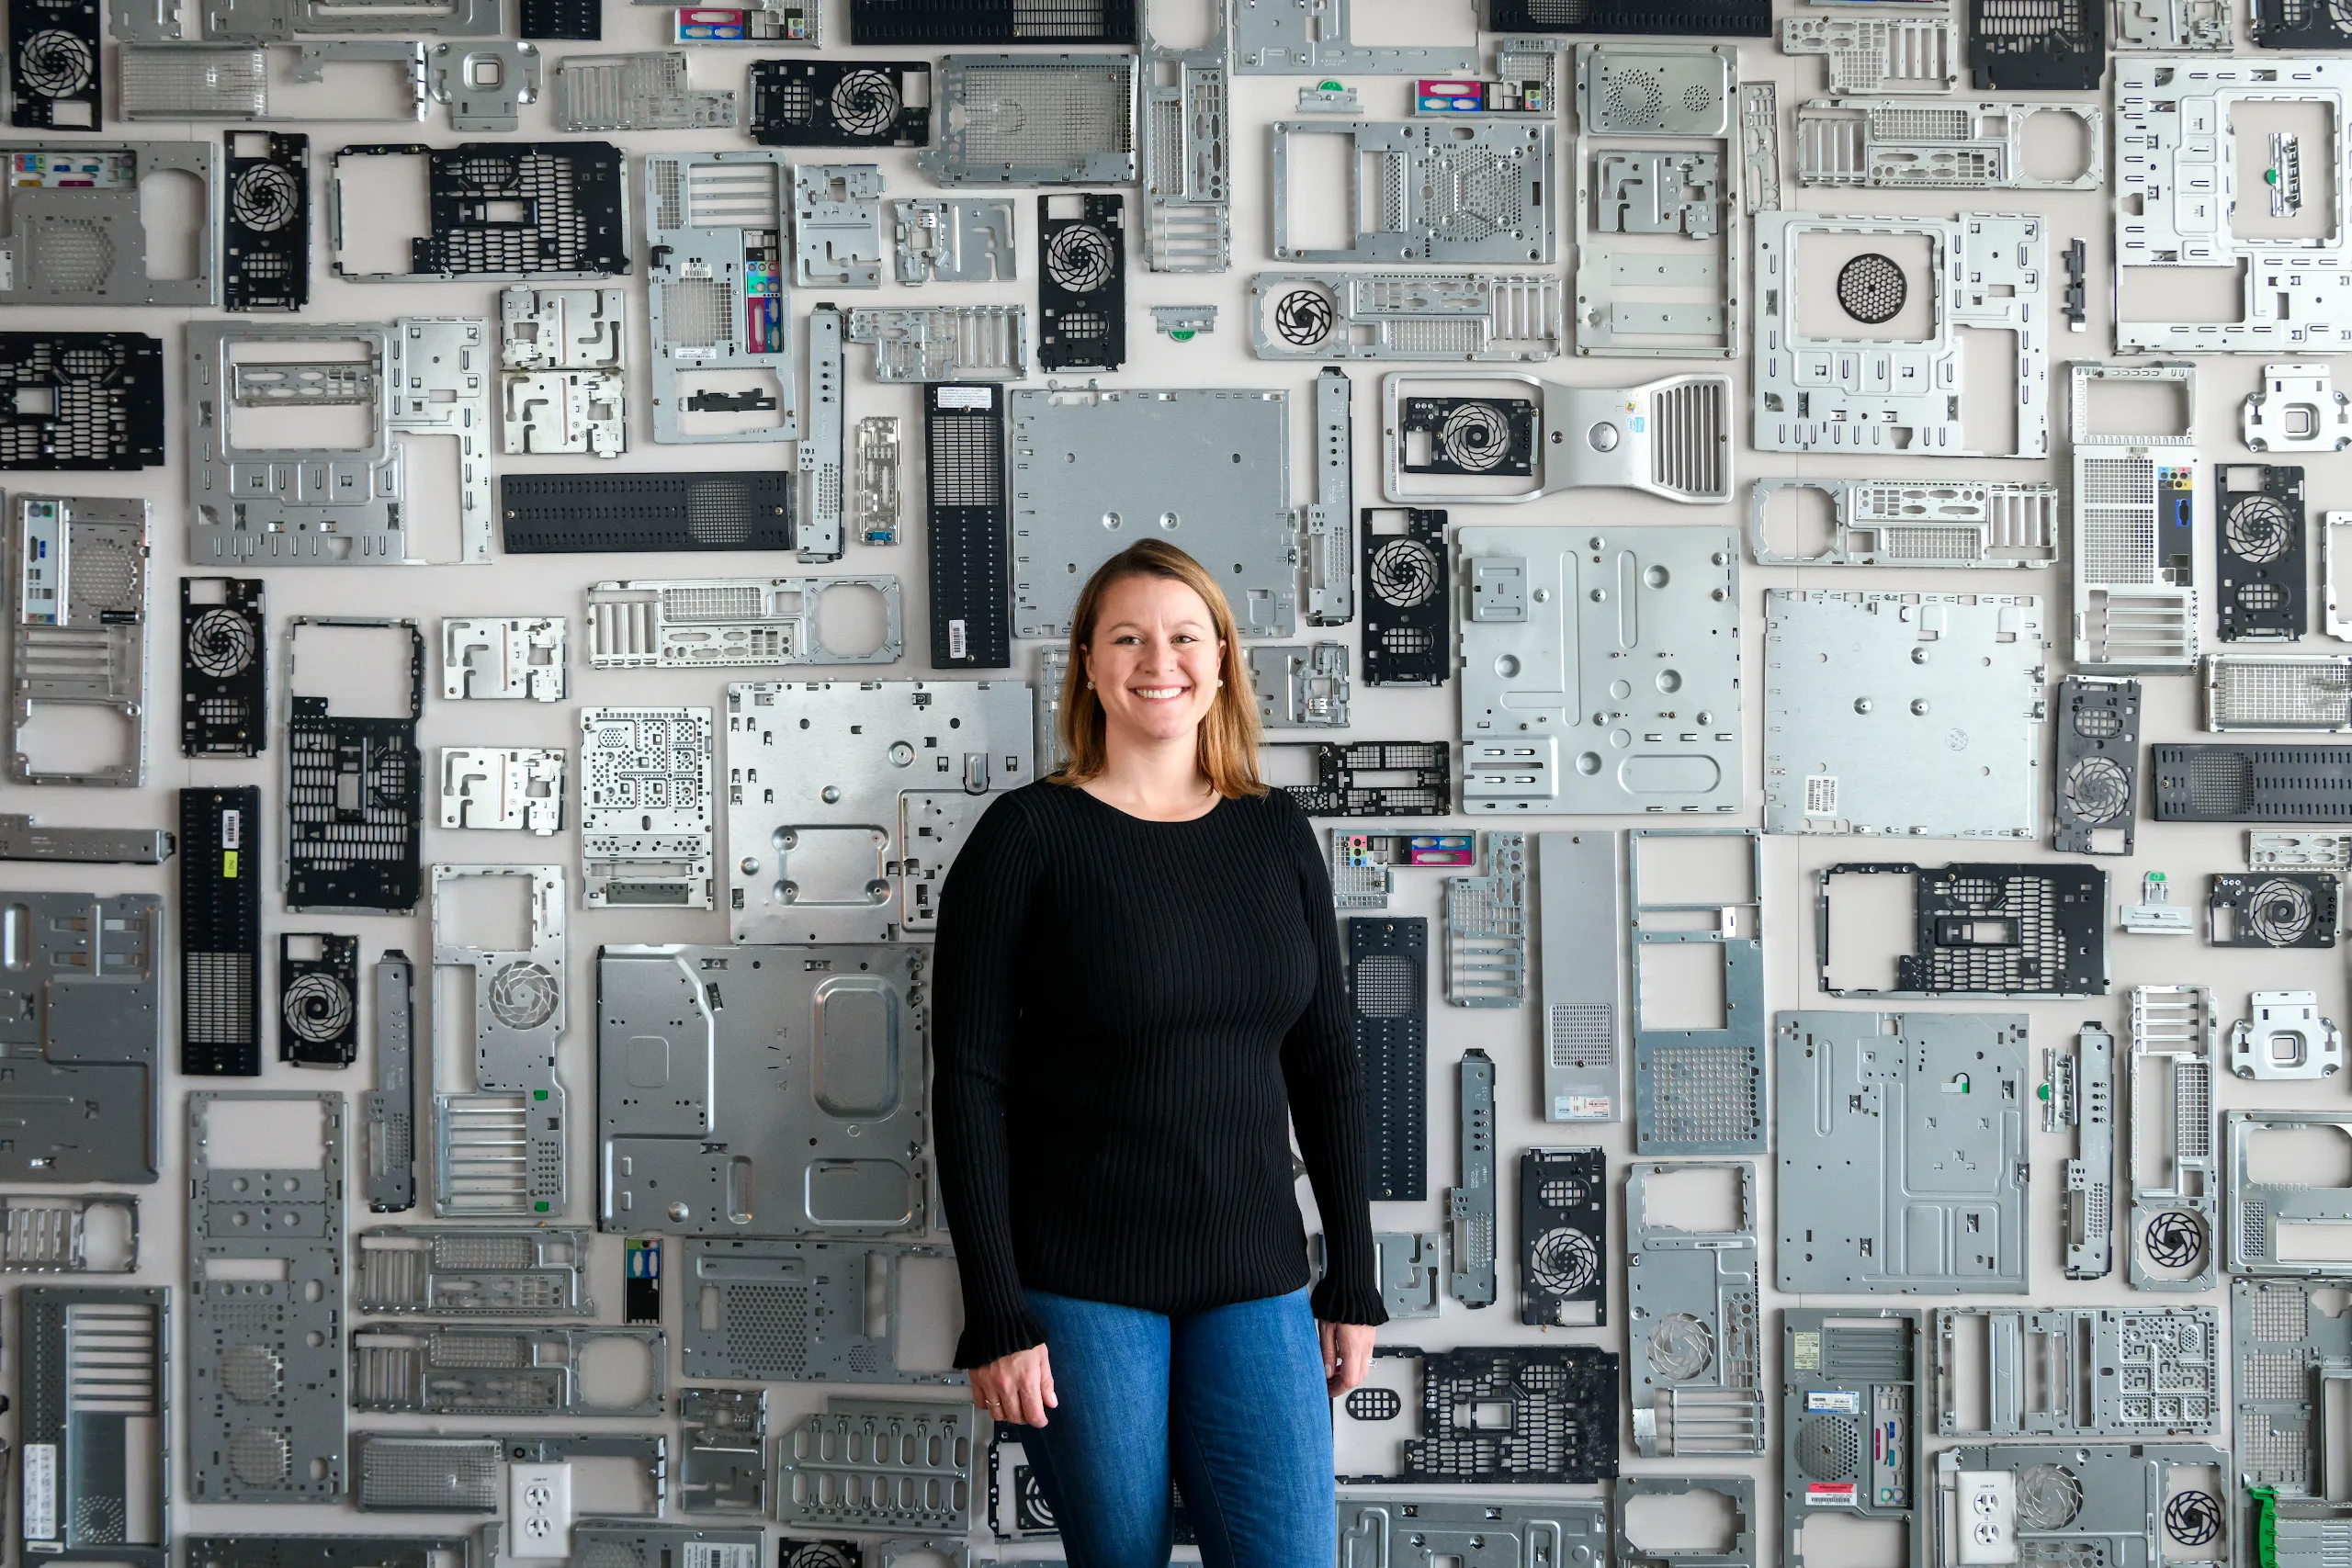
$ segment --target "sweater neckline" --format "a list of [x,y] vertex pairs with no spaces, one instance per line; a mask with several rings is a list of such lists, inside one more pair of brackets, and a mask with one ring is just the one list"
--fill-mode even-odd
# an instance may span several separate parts
[[1128,822],[1150,828],[1183,828],[1206,822],[1216,818],[1229,803],[1229,797],[1220,795],[1208,810],[1194,818],[1173,819],[1153,818],[1138,816],[1094,796],[1081,786],[1074,784],[1064,786],[1101,808],[1116,816]]

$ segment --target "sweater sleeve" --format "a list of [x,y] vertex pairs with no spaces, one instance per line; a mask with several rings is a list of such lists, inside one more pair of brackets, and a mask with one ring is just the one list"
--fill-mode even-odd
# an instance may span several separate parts
[[1011,1223],[1009,1101],[1018,998],[1015,978],[1032,901],[1043,870],[1034,834],[1018,800],[1008,795],[989,807],[957,856],[943,886],[934,954],[933,1102],[941,1195],[948,1215],[962,1287],[965,1324],[954,1360],[959,1369],[981,1365],[1044,1341],[1043,1329],[1027,1307],[1016,1264]]
[[1317,981],[1313,999],[1285,1037],[1282,1059],[1294,1125],[1324,1227],[1327,1268],[1311,1299],[1315,1316],[1325,1321],[1376,1325],[1388,1320],[1378,1282],[1370,1210],[1367,1113],[1328,868],[1304,813],[1284,798],[1277,808],[1286,812],[1303,914],[1315,947]]

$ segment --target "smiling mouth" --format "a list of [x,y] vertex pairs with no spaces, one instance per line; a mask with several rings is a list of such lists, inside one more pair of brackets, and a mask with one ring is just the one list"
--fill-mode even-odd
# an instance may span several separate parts
[[1146,700],[1157,701],[1170,700],[1182,695],[1188,688],[1181,686],[1160,686],[1157,687],[1140,687],[1129,688],[1134,694]]

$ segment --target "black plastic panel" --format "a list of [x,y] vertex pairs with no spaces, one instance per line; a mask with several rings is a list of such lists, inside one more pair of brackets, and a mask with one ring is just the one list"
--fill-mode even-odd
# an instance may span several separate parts
[[[2216,600],[2219,640],[2227,642],[2294,640],[2302,635],[2306,626],[2306,551],[2304,469],[2299,466],[2215,464]],[[2248,489],[2233,488],[2232,479],[2259,474],[2259,484]]]
[[2352,745],[2264,745],[2211,743],[2157,745],[2152,748],[2155,817],[2160,821],[2277,823],[2352,823]]
[[[345,934],[280,932],[278,978],[279,995],[278,1060],[303,1066],[346,1067],[356,1059],[358,1038],[357,938]],[[295,947],[316,943],[316,958],[295,957]]]
[[[411,645],[411,717],[335,717],[322,696],[289,696],[286,905],[288,909],[348,909],[412,914],[421,896],[422,773],[415,722],[424,704],[424,642],[413,623],[400,624]],[[387,626],[394,623],[326,620],[325,625]]]
[[[1123,197],[1088,194],[1081,196],[1041,196],[1038,199],[1039,240],[1039,318],[1038,365],[1046,371],[1120,369],[1126,355],[1126,265]],[[1083,203],[1079,215],[1062,218],[1051,216],[1057,204]]]
[[631,1238],[623,1240],[624,1279],[624,1321],[630,1325],[660,1325],[663,1248],[661,1237]]
[[17,128],[100,131],[105,124],[100,9],[95,0],[8,0],[10,123]]
[[0,469],[43,471],[129,471],[163,463],[164,411],[161,342],[140,333],[0,332]]
[[2335,947],[2339,917],[2340,887],[2335,874],[2278,871],[2242,874],[2217,874],[2211,877],[2207,905],[2207,941],[2215,947],[2328,949]]
[[1977,89],[2097,91],[2104,71],[2107,0],[1969,0],[1969,57],[1973,86]]
[[1830,908],[1838,879],[1894,874],[1914,878],[1916,920],[1913,952],[1897,957],[1894,994],[2052,997],[2101,996],[2109,990],[2105,924],[2107,876],[2102,868],[2067,863],[1963,863],[1928,870],[1910,863],[1844,863],[1821,872],[1817,942],[1822,988],[1838,996],[1889,994],[1867,987],[1834,988],[1828,984]]
[[180,1069],[185,1076],[257,1077],[260,1073],[260,919],[263,830],[258,786],[180,790],[179,917],[181,954]]
[[930,141],[931,64],[922,61],[754,61],[750,69],[751,103],[746,130],[762,145],[819,147],[924,147]]
[[223,303],[228,311],[300,311],[309,299],[311,251],[311,169],[309,138],[301,134],[233,130],[226,133]]
[[857,45],[1073,45],[1139,43],[1137,0],[851,0],[851,41]]
[[1002,669],[1010,667],[1011,588],[1004,418],[1001,389],[987,385],[947,384],[926,387],[924,399],[929,495],[928,554],[933,668],[937,669]]
[[[1447,680],[1451,662],[1449,569],[1444,534],[1448,513],[1441,510],[1365,507],[1359,513],[1363,563],[1360,602],[1364,620],[1362,659],[1365,682],[1377,686],[1440,686]],[[1402,515],[1402,532],[1375,534],[1375,520]]]
[[2334,51],[2352,49],[2352,13],[2344,12],[2335,0],[2253,0],[2252,38],[2257,47],[2267,49],[2306,49]]
[[2135,835],[2141,693],[2138,681],[2068,677],[2062,681],[2056,705],[2057,749],[2053,848],[2066,853],[2130,854]]
[[1717,37],[1770,37],[1772,31],[1770,0],[1487,0],[1489,31],[1587,34],[1626,34]]
[[[1283,786],[1306,814],[1312,817],[1441,817],[1451,811],[1451,745],[1444,742],[1323,742],[1298,747],[1313,750],[1317,778],[1316,784]],[[1410,782],[1385,784],[1359,782],[1358,773],[1409,773]]]
[[718,472],[504,474],[499,479],[504,551],[509,554],[622,553],[725,550],[792,551],[797,546],[792,521],[793,473],[782,470],[727,470]]
[[443,149],[413,144],[345,146],[337,156],[422,156],[427,160],[430,234],[411,240],[411,276],[452,278],[477,276],[528,277],[548,274],[620,276],[631,271],[627,238],[623,154],[610,142],[473,142]]
[[519,0],[520,37],[526,39],[549,39],[592,41],[601,40],[601,0]]
[[1422,1201],[1427,1196],[1427,1094],[1428,919],[1363,917],[1345,920],[1355,1044],[1363,1077],[1370,1145],[1371,1197],[1377,1201]]
[[[1469,1347],[1429,1354],[1409,1347],[1378,1346],[1374,1355],[1418,1358],[1421,1366],[1420,1436],[1403,1439],[1398,1472],[1341,1475],[1345,1483],[1426,1483],[1589,1484],[1619,1474],[1618,1408],[1622,1360],[1618,1352],[1583,1345],[1522,1347]],[[1397,1402],[1392,1390],[1369,1384],[1351,1391],[1346,1403],[1351,1416]]]
[[[252,758],[266,750],[266,649],[264,581],[259,579],[208,578],[181,580],[181,646],[182,755],[188,757]],[[220,588],[220,603],[198,604],[193,598],[198,585]]]
[[1406,472],[1447,475],[1532,477],[1539,426],[1537,405],[1531,400],[1512,398],[1407,398],[1399,435],[1404,444],[1401,465]]
[[1531,1148],[1521,1152],[1519,1178],[1521,1281],[1521,1323],[1531,1325],[1592,1326],[1606,1325],[1607,1178],[1603,1150],[1590,1147],[1556,1149]]

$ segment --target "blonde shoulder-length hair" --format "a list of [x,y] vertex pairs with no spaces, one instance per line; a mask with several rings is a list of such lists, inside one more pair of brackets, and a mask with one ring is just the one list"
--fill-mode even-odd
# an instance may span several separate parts
[[1113,557],[1095,571],[1080,595],[1072,619],[1072,644],[1060,698],[1058,729],[1067,760],[1051,778],[1072,786],[1099,777],[1107,766],[1104,710],[1086,677],[1086,653],[1093,639],[1105,595],[1114,584],[1131,578],[1153,577],[1180,582],[1193,589],[1206,605],[1220,649],[1219,672],[1222,682],[1198,728],[1199,762],[1217,794],[1229,798],[1267,794],[1258,771],[1259,721],[1254,694],[1228,602],[1210,572],[1184,550],[1160,540],[1145,538]]

